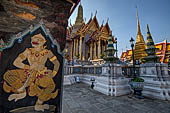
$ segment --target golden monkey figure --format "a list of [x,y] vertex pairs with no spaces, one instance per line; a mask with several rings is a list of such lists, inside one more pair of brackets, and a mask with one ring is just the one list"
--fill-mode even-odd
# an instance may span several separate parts
[[[58,90],[54,91],[55,89],[55,84],[53,80],[53,77],[57,74],[60,64],[56,57],[50,50],[46,49],[45,49],[44,45],[46,41],[42,34],[36,34],[38,35],[34,35],[31,39],[32,48],[28,48],[17,57],[13,63],[16,67],[20,68],[21,69],[9,70],[4,74],[3,79],[4,77],[4,82],[3,87],[4,91],[8,93],[13,92],[8,98],[9,101],[13,101],[11,100],[17,101],[26,97],[27,93],[26,94],[26,89],[27,87],[29,97],[30,96],[37,96],[38,98],[34,107],[36,111],[44,111],[45,109],[49,109],[49,105],[47,104],[43,104],[44,102],[55,98],[58,94]],[[54,69],[52,70],[46,69],[48,68],[44,66],[48,58],[54,65]],[[29,65],[23,63],[24,59],[25,61],[27,59],[29,63]]]

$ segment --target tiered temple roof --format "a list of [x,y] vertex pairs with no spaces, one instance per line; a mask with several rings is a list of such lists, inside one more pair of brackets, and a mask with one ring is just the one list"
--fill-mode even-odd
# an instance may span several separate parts
[[[92,60],[96,59],[100,59],[106,49],[107,43],[109,36],[110,29],[108,21],[104,24],[103,21],[101,25],[99,25],[96,14],[98,14],[97,13],[93,16],[85,23],[83,20],[83,9],[80,3],[78,10],[78,12],[75,24],[74,25],[70,25],[67,30],[68,30],[67,35],[67,44],[66,44],[68,48],[65,49],[69,49],[70,49],[70,54],[71,58],[70,60],[72,60],[73,57],[74,59],[74,56],[79,57],[79,60],[86,59],[86,60],[90,58]],[[74,48],[72,49],[69,48]],[[71,41],[72,39],[72,43]],[[113,36],[112,37],[113,39]]]
[[155,44],[155,47],[159,49],[158,50],[156,53],[157,56],[160,56],[160,62],[168,63],[170,54],[170,42],[166,42],[168,41],[166,39],[165,41],[158,43]]
[[[74,25],[69,27],[68,27],[67,31],[68,29],[67,35],[67,39],[69,40],[68,38],[71,37],[69,38],[74,38],[74,36],[72,37],[69,36],[72,34],[73,34],[77,35],[81,33],[82,33],[82,34],[87,32],[91,34],[91,36],[90,34],[91,38],[97,35],[102,35],[104,39],[105,39],[107,40],[109,35],[110,29],[108,22],[108,20],[104,26],[102,22],[102,24],[100,27],[96,16],[96,14],[92,19],[92,16],[86,24],[84,23],[83,22],[79,28],[78,30],[77,28],[75,32],[71,32],[74,31]],[[107,39],[105,38],[106,36],[107,38]]]

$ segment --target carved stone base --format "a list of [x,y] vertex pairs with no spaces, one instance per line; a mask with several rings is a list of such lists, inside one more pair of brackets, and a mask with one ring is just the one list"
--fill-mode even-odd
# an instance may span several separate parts
[[128,83],[128,79],[124,78],[117,78],[117,79],[106,77],[97,77],[96,83],[96,87],[95,85],[94,89],[104,94],[111,96],[120,96],[125,95],[130,93],[130,87]]
[[94,89],[104,94],[112,96],[119,96],[129,94],[131,92],[130,89],[129,80],[122,75],[122,69],[120,64],[104,64],[102,67],[102,75],[97,77],[96,80],[96,87],[95,85]]
[[151,98],[165,100],[170,100],[170,82],[168,81],[153,81],[145,79],[143,80],[145,80],[143,92],[142,90],[143,97],[144,96]]
[[142,92],[143,96],[145,96],[151,98],[159,99],[164,100],[170,100],[170,76],[168,74],[168,70],[167,72],[168,66],[166,64],[154,63],[146,63],[148,64],[144,64],[140,65],[141,69],[141,74],[140,74],[141,76],[144,80],[144,88]]

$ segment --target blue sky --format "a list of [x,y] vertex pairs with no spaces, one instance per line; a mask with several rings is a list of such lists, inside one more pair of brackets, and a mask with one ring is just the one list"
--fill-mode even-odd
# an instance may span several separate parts
[[[112,31],[112,34],[116,36],[118,40],[118,55],[120,56],[123,48],[124,52],[125,51],[127,46],[128,49],[131,49],[129,41],[132,36],[136,40],[137,30],[136,5],[138,9],[139,20],[140,22],[141,31],[144,37],[145,42],[146,40],[147,28],[147,24],[149,24],[150,31],[153,39],[155,43],[158,43],[163,41],[167,38],[169,43],[170,39],[170,0],[81,0],[81,3],[83,7],[84,17],[85,19],[86,17],[86,24],[91,17],[91,13],[95,14],[95,13],[97,9],[97,18],[100,26],[103,20],[105,24],[107,20],[109,17],[109,24]],[[71,19],[71,23],[74,24],[75,22],[76,17],[77,13],[77,7],[69,19]]]

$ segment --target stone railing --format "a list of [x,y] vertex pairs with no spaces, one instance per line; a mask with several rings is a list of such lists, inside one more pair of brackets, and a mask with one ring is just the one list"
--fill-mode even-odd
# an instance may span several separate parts
[[77,65],[73,66],[67,65],[69,66],[65,66],[64,69],[64,73],[65,75],[76,74],[87,74],[94,75],[98,75],[102,74],[102,66],[87,65],[81,66],[83,65]]
[[68,61],[67,64],[70,65],[74,66],[77,65],[92,65],[92,62],[86,61],[77,60],[75,61]]
[[[64,65],[64,75],[77,74],[87,74],[94,75],[98,75],[102,74],[102,65],[73,65],[75,66],[70,65],[66,65],[65,67]],[[133,71],[133,67],[132,66],[122,65],[122,73],[125,77],[130,78],[131,78],[133,74],[132,75]],[[135,72],[136,76],[139,76],[140,72],[140,68],[139,66],[135,66],[135,70],[136,70]]]
[[[69,65],[65,65],[64,68],[64,75],[75,74],[87,74],[94,75],[98,75],[102,74],[102,65],[73,65],[75,66]],[[132,65],[128,66],[130,65],[122,65],[122,73],[125,77],[130,78],[134,77],[132,76],[133,74],[133,67]],[[136,65],[135,68],[135,72],[136,76],[140,76],[141,70],[140,66],[138,65]],[[162,69],[161,72],[162,73],[165,71]],[[168,70],[169,76],[170,74],[170,70]]]
[[[133,66],[132,65],[128,66],[129,65],[123,65],[122,68],[122,73],[125,77],[130,78],[132,78],[133,72]],[[135,67],[135,72],[136,76],[140,76],[140,67],[141,66],[137,65]]]

